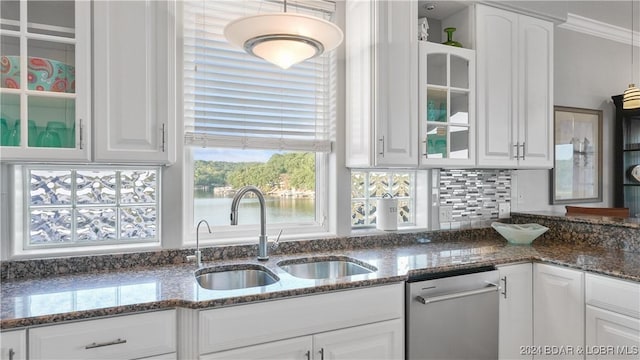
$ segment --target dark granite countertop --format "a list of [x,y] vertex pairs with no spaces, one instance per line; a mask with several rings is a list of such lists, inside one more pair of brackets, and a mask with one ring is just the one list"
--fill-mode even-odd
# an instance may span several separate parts
[[609,225],[639,229],[640,229],[640,217],[633,217],[625,218],[595,215],[575,214],[568,215],[562,212],[547,212],[541,211],[537,212],[515,212],[510,215],[515,216],[522,216],[559,221],[566,221],[578,223],[584,223],[600,225]]
[[[201,288],[194,279],[195,264],[178,264],[39,278],[3,281],[1,288],[1,317],[0,328],[7,329],[103,316],[177,307],[200,309],[344,289],[378,285],[403,281],[412,275],[485,265],[496,265],[526,261],[538,261],[552,263],[640,282],[640,254],[591,246],[571,244],[539,239],[530,246],[510,245],[498,235],[484,236],[479,240],[469,239],[465,240],[435,241],[427,243],[394,244],[367,248],[275,255],[268,261],[259,263],[254,257],[203,263],[203,267],[248,263],[265,265],[279,277],[280,281],[272,285],[238,290],[216,291]],[[348,256],[376,267],[378,272],[331,280],[309,280],[296,278],[288,274],[277,266],[278,261],[309,257]]]

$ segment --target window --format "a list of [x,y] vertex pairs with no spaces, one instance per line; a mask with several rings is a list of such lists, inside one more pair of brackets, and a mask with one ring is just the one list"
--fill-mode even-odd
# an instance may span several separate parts
[[[187,221],[191,227],[204,218],[213,226],[228,227],[231,198],[239,187],[246,185],[256,185],[264,192],[267,200],[267,224],[278,223],[280,228],[287,224],[309,229],[309,225],[315,225],[317,231],[325,226],[327,169],[326,165],[331,146],[330,129],[335,117],[336,79],[337,62],[335,54],[329,53],[282,70],[229,44],[223,36],[223,28],[231,19],[262,13],[282,11],[282,2],[276,1],[250,0],[246,1],[183,1],[183,64],[185,139],[187,159],[185,168],[187,185],[193,184],[192,209]],[[288,11],[308,14],[332,21],[336,4],[329,1],[307,0],[289,4]],[[240,203],[239,223],[245,225],[256,224],[258,220],[257,200],[249,196]],[[217,238],[226,230],[216,229]],[[254,211],[242,211],[243,207],[253,207]]]
[[376,226],[376,208],[377,200],[381,198],[386,194],[391,195],[398,200],[398,226],[415,225],[415,172],[405,171],[382,172],[378,171],[352,171],[351,176],[351,205],[352,227],[357,228]]
[[159,168],[72,167],[26,166],[22,172],[23,176],[22,187],[24,216],[22,220],[24,231],[23,250],[30,250],[57,247],[71,247],[113,244],[126,244],[144,242],[158,242],[159,206]]

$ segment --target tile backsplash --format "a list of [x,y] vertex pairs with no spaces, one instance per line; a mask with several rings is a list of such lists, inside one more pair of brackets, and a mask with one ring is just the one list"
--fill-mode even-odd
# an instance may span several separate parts
[[453,223],[441,224],[443,229],[452,228],[485,226],[493,220],[499,218],[499,203],[511,204],[511,170],[495,170],[474,169],[470,170],[439,170],[438,190],[439,206],[453,206]]

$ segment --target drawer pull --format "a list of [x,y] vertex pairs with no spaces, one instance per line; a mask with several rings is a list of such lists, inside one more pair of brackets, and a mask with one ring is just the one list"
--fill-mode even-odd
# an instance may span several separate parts
[[91,349],[101,347],[110,346],[114,345],[123,344],[127,342],[127,340],[123,340],[119,338],[118,339],[110,342],[100,343],[95,343],[95,342],[89,345],[85,346],[85,349]]

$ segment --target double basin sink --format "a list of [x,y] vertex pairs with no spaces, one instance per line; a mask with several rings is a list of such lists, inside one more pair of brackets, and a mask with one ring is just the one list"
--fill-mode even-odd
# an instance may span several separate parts
[[[279,281],[279,277],[266,267],[255,264],[242,264],[240,265],[226,265],[200,269],[195,274],[196,280],[201,287],[213,290],[231,290],[271,285]],[[377,270],[374,266],[359,263],[354,259],[343,257],[327,259],[301,259],[285,260],[277,263],[278,267],[293,277],[305,279],[329,279],[373,273]]]

